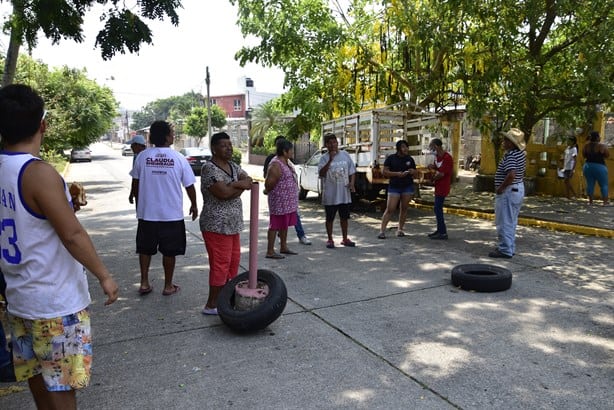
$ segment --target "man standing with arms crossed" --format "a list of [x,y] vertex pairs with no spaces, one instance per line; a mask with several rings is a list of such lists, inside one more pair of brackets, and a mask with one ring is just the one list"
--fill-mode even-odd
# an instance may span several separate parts
[[503,133],[504,138],[502,143],[505,153],[497,168],[495,175],[495,187],[496,191],[495,206],[495,221],[497,233],[497,248],[487,255],[493,258],[511,258],[515,253],[515,233],[517,225],[519,212],[524,199],[524,177],[526,166],[524,135],[522,131],[516,128],[512,128],[507,132]]
[[198,217],[198,211],[194,184],[196,180],[193,172],[185,157],[170,147],[174,141],[174,131],[167,121],[156,121],[151,125],[149,140],[155,147],[148,148],[139,154],[130,175],[133,177],[132,188],[137,205],[137,214],[138,224],[136,242],[136,251],[139,255],[141,278],[139,294],[144,295],[150,293],[153,289],[150,283],[148,274],[152,255],[156,254],[158,250],[162,253],[165,282],[162,294],[168,296],[177,293],[181,288],[173,282],[176,255],[185,255],[186,237],[183,210],[183,196],[181,188],[185,188],[191,203],[190,212],[193,221]]
[[352,200],[351,196],[351,192],[355,192],[355,166],[353,161],[347,152],[338,149],[338,140],[334,134],[326,134],[323,138],[326,147],[328,151],[322,155],[318,167],[319,173],[319,177],[323,179],[323,185],[322,202],[325,208],[326,216],[327,248],[335,248],[332,234],[334,218],[337,212],[339,213],[340,223],[343,238],[341,244],[347,247],[354,247],[355,243],[348,238],[348,222],[350,215],[350,208]]
[[0,266],[7,283],[6,294],[12,338],[15,375],[18,381],[27,380],[37,408],[76,409],[76,390],[89,385],[92,356],[92,341],[88,306],[91,301],[84,267],[97,278],[107,298],[105,306],[118,299],[118,286],[98,256],[89,236],[75,216],[69,191],[63,179],[53,167],[40,159],[40,150],[47,127],[43,99],[27,85],[13,84],[0,89],[0,133],[4,150],[0,151],[0,219],[2,223],[0,234]]

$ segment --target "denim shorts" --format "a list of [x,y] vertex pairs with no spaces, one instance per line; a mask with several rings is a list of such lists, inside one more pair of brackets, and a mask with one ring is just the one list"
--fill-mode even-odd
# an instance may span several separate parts
[[388,195],[393,196],[399,196],[404,194],[408,195],[412,195],[416,192],[415,191],[414,185],[408,185],[410,186],[402,187],[393,187],[389,186],[388,189]]

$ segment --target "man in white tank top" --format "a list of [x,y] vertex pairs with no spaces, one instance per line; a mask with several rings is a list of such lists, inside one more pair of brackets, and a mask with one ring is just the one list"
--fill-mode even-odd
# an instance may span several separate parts
[[54,168],[40,159],[40,149],[47,126],[43,101],[31,87],[15,84],[0,88],[0,130],[3,146],[0,157],[0,266],[7,284],[6,295],[12,338],[21,342],[13,344],[15,374],[18,381],[27,380],[37,406],[41,408],[53,403],[59,408],[76,408],[75,390],[89,384],[92,346],[88,308],[90,297],[84,267],[97,278],[107,298],[105,305],[113,303],[118,298],[118,286],[97,254],[90,237],[74,215],[71,197],[66,184]]

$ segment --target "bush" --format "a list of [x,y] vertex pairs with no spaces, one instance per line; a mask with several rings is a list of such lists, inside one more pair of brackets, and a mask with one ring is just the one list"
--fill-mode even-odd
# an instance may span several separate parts
[[44,151],[41,151],[41,159],[50,164],[61,174],[63,173],[65,168],[68,161],[66,159],[63,154],[48,150]]
[[269,149],[266,148],[268,147],[262,146],[252,146],[251,149],[251,153],[257,155],[263,155],[265,156],[269,154]]
[[234,147],[233,148],[232,161],[236,163],[237,164],[241,164],[242,157],[242,153],[241,152],[238,148]]

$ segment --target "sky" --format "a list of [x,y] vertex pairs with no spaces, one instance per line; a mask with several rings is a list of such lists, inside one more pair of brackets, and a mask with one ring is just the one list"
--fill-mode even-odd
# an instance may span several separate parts
[[[179,26],[173,26],[170,20],[160,21],[145,20],[152,31],[153,45],[142,44],[140,54],[117,54],[109,61],[103,60],[99,49],[94,48],[95,38],[102,25],[98,20],[101,8],[97,7],[86,16],[83,30],[85,39],[81,44],[70,40],[64,40],[55,45],[41,35],[37,46],[32,52],[33,58],[42,61],[51,67],[87,68],[88,77],[111,88],[122,109],[138,110],[149,102],[194,91],[206,95],[206,66],[210,69],[210,96],[244,93],[245,78],[249,76],[254,82],[254,89],[249,93],[283,93],[283,74],[279,69],[266,68],[251,63],[242,68],[234,58],[234,54],[246,43],[237,24],[236,8],[226,0],[182,0],[183,8],[177,10],[179,17]],[[0,45],[5,53],[8,45],[8,36],[0,35]],[[10,6],[2,1],[0,8],[3,17],[10,13]]]

